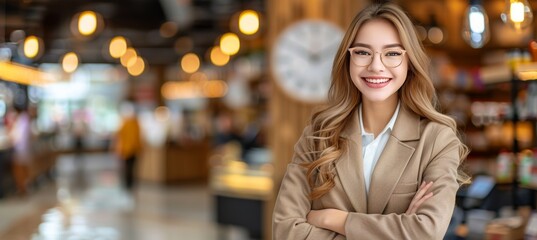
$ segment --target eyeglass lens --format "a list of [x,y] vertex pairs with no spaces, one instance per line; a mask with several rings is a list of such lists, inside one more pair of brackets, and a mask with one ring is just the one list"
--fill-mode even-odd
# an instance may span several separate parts
[[[367,48],[352,48],[349,49],[353,63],[359,66],[365,66],[369,65],[372,61],[376,52],[373,51]],[[396,67],[401,64],[404,57],[404,51],[400,49],[386,49],[380,52],[380,57],[383,64],[387,67]]]

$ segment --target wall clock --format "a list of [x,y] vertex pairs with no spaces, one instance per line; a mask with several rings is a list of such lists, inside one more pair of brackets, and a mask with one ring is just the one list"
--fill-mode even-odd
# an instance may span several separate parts
[[326,21],[320,20],[302,20],[291,25],[285,29],[276,40],[273,46],[272,51],[271,62],[275,81],[287,95],[297,100],[308,103],[318,103],[326,101],[329,87],[331,70],[334,58],[343,36],[343,31],[336,25]]

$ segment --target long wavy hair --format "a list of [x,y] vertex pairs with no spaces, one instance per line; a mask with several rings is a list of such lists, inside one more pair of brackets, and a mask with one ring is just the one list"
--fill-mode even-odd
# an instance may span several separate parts
[[[413,23],[402,9],[393,3],[372,4],[363,10],[354,18],[342,40],[334,60],[331,76],[331,84],[328,95],[328,104],[311,116],[312,136],[308,137],[310,145],[315,161],[304,165],[307,169],[307,174],[311,190],[310,199],[320,198],[335,186],[335,162],[346,150],[345,141],[339,136],[342,131],[361,101],[361,94],[353,83],[349,71],[349,65],[350,57],[347,50],[353,42],[361,26],[371,19],[384,19],[392,23],[397,30],[402,44],[407,53],[410,62],[406,81],[398,92],[402,104],[420,116],[450,127],[454,132],[458,133],[456,123],[452,118],[439,112],[439,106],[434,86],[429,76],[429,60],[420,41],[417,37]],[[461,184],[469,183],[469,178],[459,166],[457,181]],[[466,146],[460,141],[459,153],[462,163],[469,151]]]

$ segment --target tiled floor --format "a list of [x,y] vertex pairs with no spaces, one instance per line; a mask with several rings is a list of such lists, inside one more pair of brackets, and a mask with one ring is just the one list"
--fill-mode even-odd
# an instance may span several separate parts
[[216,225],[213,220],[212,198],[206,184],[195,184],[167,187],[142,182],[131,194],[120,188],[119,166],[112,156],[107,154],[92,154],[77,158],[72,155],[61,156],[57,162],[56,181],[46,184],[25,198],[13,197],[0,200],[0,239],[130,239],[182,239],[197,240],[228,239],[236,240],[247,239],[247,235],[242,229],[230,227],[223,228]]

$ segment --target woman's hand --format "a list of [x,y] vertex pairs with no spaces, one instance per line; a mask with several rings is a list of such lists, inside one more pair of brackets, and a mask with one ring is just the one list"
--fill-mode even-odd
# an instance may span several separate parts
[[427,193],[427,192],[432,185],[433,183],[432,181],[428,183],[422,182],[416,194],[412,200],[406,212],[406,214],[413,214],[417,212],[417,210],[422,203],[433,196],[432,192]]
[[311,210],[307,216],[307,222],[312,225],[316,227],[327,229],[338,233],[345,236],[345,223],[347,218],[348,212],[336,209],[323,209],[321,210]]

